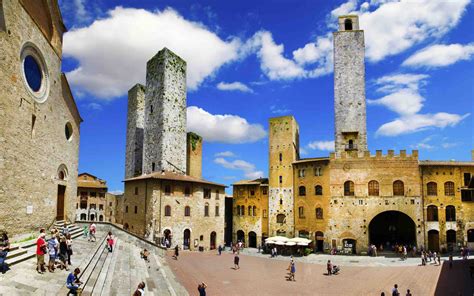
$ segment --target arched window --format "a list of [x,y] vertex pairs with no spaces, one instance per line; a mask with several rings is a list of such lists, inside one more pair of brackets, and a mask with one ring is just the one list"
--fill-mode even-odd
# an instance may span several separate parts
[[171,207],[168,205],[166,205],[165,208],[165,216],[171,216]]
[[298,209],[299,217],[300,219],[304,219],[305,218],[304,211],[304,207],[302,206],[301,205]]
[[281,163],[282,159],[282,153],[279,153],[279,160]]
[[323,195],[323,189],[321,185],[316,185],[315,188],[315,195]]
[[278,223],[284,223],[285,221],[285,215],[283,214],[279,214],[276,216],[277,222]]
[[404,194],[404,183],[400,180],[398,180],[393,182],[393,195],[396,196],[403,196]]
[[428,184],[427,182],[427,195],[430,196],[437,196],[437,183],[433,182],[429,182]]
[[344,196],[354,196],[354,183],[351,181],[346,181],[344,184]]
[[353,149],[354,148],[354,144],[352,139],[348,141],[348,149]]
[[323,209],[318,207],[317,209],[316,207],[316,219],[323,219]]
[[256,216],[257,210],[256,206],[253,206],[253,216]]
[[455,195],[454,188],[454,182],[448,181],[449,182],[445,182],[444,185],[445,196],[453,196]]
[[209,215],[209,205],[210,204],[206,203],[204,209],[204,216],[208,217]]
[[429,205],[427,209],[427,221],[438,221],[438,208],[435,206],[433,205]]
[[379,183],[377,181],[373,180],[368,183],[368,192],[369,196],[379,196]]
[[164,192],[165,190],[165,195],[170,195],[171,193],[171,186],[169,185],[165,185],[165,189]]
[[279,182],[281,185],[282,181],[282,176],[279,176]]
[[472,243],[473,241],[474,243],[474,229],[469,229],[467,232],[467,241]]
[[353,29],[353,27],[352,20],[349,19],[345,19],[344,24],[344,29],[347,31],[349,31]]
[[456,218],[455,207],[451,205],[447,206],[446,207],[446,221],[456,221]]
[[252,216],[252,206],[249,205],[248,208],[248,215],[251,216]]
[[184,212],[184,216],[189,217],[190,215],[190,210],[191,210],[189,206],[186,206]]
[[300,186],[299,189],[299,196],[305,196],[306,194],[306,190],[305,186]]
[[241,205],[241,216],[244,216],[245,214],[245,206],[243,205]]
[[84,214],[80,214],[80,220],[84,220],[82,221],[87,220],[87,214],[83,213]]

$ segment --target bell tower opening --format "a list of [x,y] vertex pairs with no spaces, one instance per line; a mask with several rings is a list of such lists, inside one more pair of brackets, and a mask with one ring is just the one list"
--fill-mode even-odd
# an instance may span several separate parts
[[345,19],[344,22],[344,29],[347,31],[349,31],[353,29],[352,24],[352,20],[350,19]]

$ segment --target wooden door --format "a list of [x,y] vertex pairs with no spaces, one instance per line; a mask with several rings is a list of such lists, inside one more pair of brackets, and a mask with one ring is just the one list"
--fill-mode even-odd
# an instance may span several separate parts
[[428,233],[428,250],[435,251],[439,251],[439,232],[435,230],[430,230]]
[[58,185],[57,200],[57,215],[56,219],[59,220],[63,220],[65,219],[64,210],[65,196],[66,186],[60,185]]

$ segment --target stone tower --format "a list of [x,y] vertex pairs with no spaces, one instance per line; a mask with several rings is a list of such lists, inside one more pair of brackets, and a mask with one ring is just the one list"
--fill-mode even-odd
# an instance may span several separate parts
[[186,174],[186,62],[168,49],[165,48],[160,51],[151,59],[147,63],[145,106],[145,122],[144,137],[143,160],[143,173],[148,174],[153,172],[162,170],[171,171],[182,174]]
[[278,235],[290,237],[294,236],[294,213],[293,172],[292,163],[299,158],[299,128],[297,123],[293,116],[284,116],[270,119],[269,124],[269,191],[269,230],[270,236]]
[[126,148],[125,179],[128,179],[142,174],[144,133],[144,124],[145,116],[144,112],[145,108],[145,85],[137,84],[131,88],[128,93],[128,102],[127,125]]
[[202,178],[202,137],[192,132],[187,132],[187,142],[186,167],[187,169],[186,174],[193,177],[200,179]]
[[363,30],[359,30],[358,16],[353,15],[339,17],[339,30],[334,33],[334,83],[335,127],[335,153],[339,154],[344,151],[357,151],[362,152],[367,150],[366,115],[365,86],[365,73],[364,56],[365,52],[364,43],[364,34]]

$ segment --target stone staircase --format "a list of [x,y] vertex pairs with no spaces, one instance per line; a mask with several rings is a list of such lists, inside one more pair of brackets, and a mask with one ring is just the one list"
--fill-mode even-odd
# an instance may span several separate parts
[[[10,252],[8,253],[6,263],[10,266],[17,264],[24,261],[35,257],[36,253],[36,237],[35,239],[29,240],[25,242],[20,243],[11,245]],[[73,239],[78,237],[83,234],[82,229],[74,224],[68,223],[64,220],[60,221],[57,221],[52,225],[61,231],[66,224]]]

